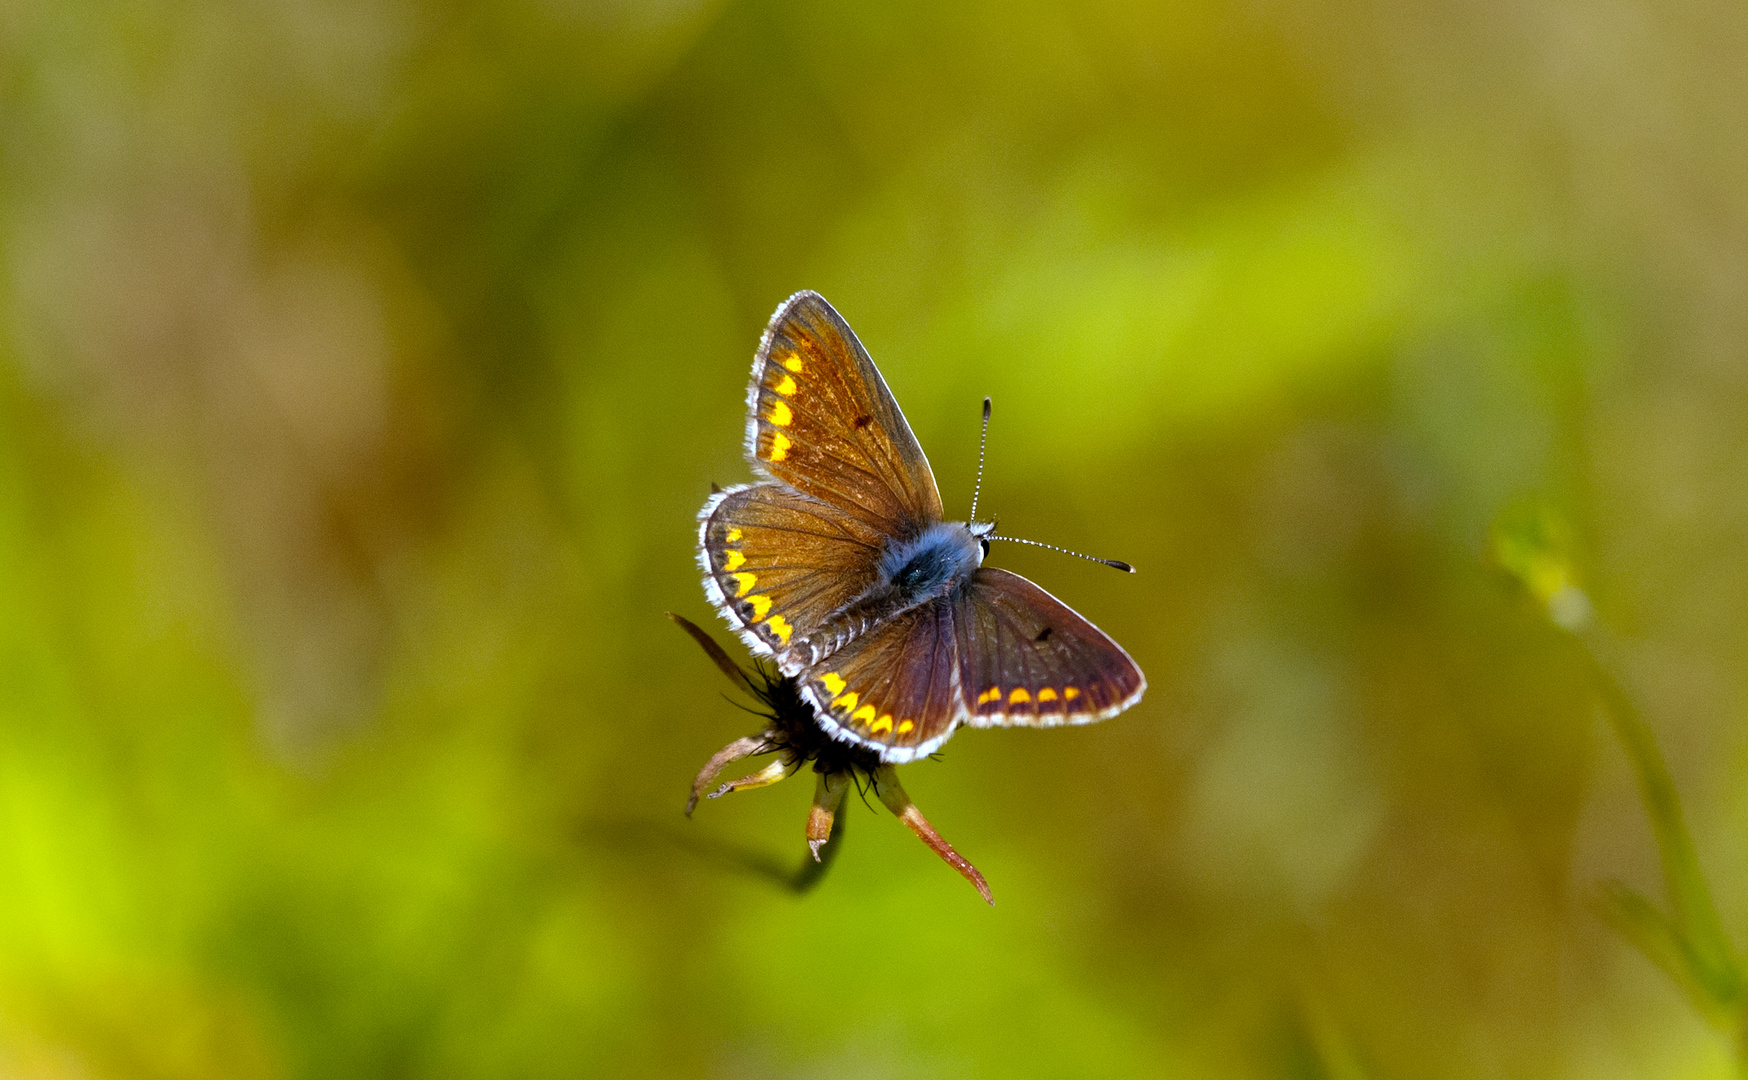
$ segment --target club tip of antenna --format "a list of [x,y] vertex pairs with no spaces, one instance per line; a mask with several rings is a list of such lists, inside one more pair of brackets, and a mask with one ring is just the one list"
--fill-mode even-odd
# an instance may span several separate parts
[[991,415],[992,401],[991,397],[987,396],[983,399],[983,418],[986,422]]
[[1132,565],[1120,560],[1106,559],[1100,559],[1106,565],[1127,573],[1136,573],[1135,569]]

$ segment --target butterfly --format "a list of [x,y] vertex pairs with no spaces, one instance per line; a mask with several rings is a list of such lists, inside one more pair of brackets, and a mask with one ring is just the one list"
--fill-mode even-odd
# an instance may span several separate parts
[[928,461],[874,362],[843,318],[817,293],[802,290],[785,300],[774,313],[755,356],[747,399],[746,456],[761,481],[714,492],[699,513],[698,558],[707,597],[756,655],[768,657],[814,709],[820,728],[834,740],[864,749],[884,765],[908,762],[935,752],[958,727],[1079,725],[1112,717],[1140,701],[1146,686],[1142,671],[1117,643],[1080,615],[1023,576],[983,565],[995,524],[947,521]]

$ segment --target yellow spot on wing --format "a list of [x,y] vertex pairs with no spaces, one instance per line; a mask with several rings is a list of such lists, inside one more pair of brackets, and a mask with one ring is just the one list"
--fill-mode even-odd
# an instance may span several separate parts
[[797,385],[792,376],[786,374],[777,385],[773,388],[776,393],[785,396],[791,396],[797,391]]
[[1008,698],[1008,705],[1030,702],[1031,698],[1029,692],[1024,688],[1015,688],[1010,694]]
[[759,594],[750,597],[749,602],[754,610],[754,622],[758,621],[763,619],[771,606],[773,600],[767,595]]
[[725,539],[730,543],[739,542],[742,537],[742,531],[738,528],[732,528],[727,531]]
[[835,696],[843,691],[846,685],[845,681],[835,672],[829,672],[821,675],[820,680],[830,694]]
[[874,723],[870,729],[871,733],[877,734],[891,731],[893,726],[891,716],[887,715]]
[[769,419],[771,423],[780,427],[785,427],[791,424],[793,417],[792,412],[786,402],[778,401],[773,404]]
[[847,710],[854,710],[858,704],[859,696],[855,691],[849,691],[836,698],[831,703],[833,707],[841,707]]
[[766,624],[771,631],[778,636],[783,644],[787,645],[793,629],[781,615],[772,615]]
[[1066,687],[1063,692],[1065,699],[1071,701],[1080,696],[1080,690],[1074,687]]
[[771,446],[770,460],[774,462],[780,462],[786,459],[789,449],[793,444],[786,436],[779,432],[774,434]]
[[978,704],[981,705],[1001,698],[999,687],[993,686],[978,696]]
[[1050,701],[1054,701],[1058,699],[1058,694],[1054,688],[1046,687],[1040,690],[1037,696],[1037,700],[1041,703]]
[[755,573],[742,571],[731,575],[738,585],[738,589],[736,593],[736,598],[744,596],[753,588],[757,580]]
[[857,721],[866,723],[874,720],[876,713],[875,708],[870,704],[864,704],[853,713],[851,719]]
[[[904,719],[899,724],[896,730],[898,734],[902,735],[907,733],[914,729],[914,724],[912,720],[908,719]],[[884,717],[883,720],[891,718]]]
[[728,550],[725,557],[724,570],[733,572],[746,562],[745,556],[739,550]]
[[802,359],[799,355],[792,355],[783,361],[783,366],[792,372],[799,373],[804,370],[804,363]]

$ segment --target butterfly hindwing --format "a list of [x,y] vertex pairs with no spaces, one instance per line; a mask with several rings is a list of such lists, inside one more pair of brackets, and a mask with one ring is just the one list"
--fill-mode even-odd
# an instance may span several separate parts
[[775,656],[785,675],[798,671],[805,641],[824,619],[863,591],[874,578],[883,536],[864,520],[774,483],[739,486],[713,495],[700,513],[699,558],[708,597],[755,651]]
[[1027,579],[997,568],[981,567],[953,597],[961,687],[970,726],[1050,726],[1093,722],[1114,716],[1139,700],[1145,689],[1145,676],[1122,648],[1090,622]]
[[942,516],[941,501],[927,460],[872,359],[840,315],[818,294],[804,291],[791,296],[775,312],[756,354],[748,400],[747,456],[760,471],[884,530],[889,536],[908,537]]
[[891,617],[827,657],[801,675],[804,691],[815,707],[821,723],[835,738],[874,748],[886,762],[904,762],[932,753],[968,714],[962,703],[957,672],[955,606],[939,597]]
[[1047,726],[1088,723],[1112,717],[1137,702],[1145,690],[1145,677],[1123,649],[1091,623],[1028,580],[1004,570],[980,567],[962,587],[892,617],[801,674],[803,685],[828,730],[838,738],[872,747],[887,761],[904,762],[932,753],[959,726]]

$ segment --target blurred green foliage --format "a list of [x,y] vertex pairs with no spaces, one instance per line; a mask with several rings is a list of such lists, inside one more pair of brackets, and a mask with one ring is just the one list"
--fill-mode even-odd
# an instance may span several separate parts
[[[1570,639],[1488,570],[1558,568],[1620,638],[1611,669],[1662,745],[1714,898],[1717,957],[1748,923],[1743,672],[1748,654],[1748,421],[1744,10],[1712,0],[1452,3],[888,4],[21,0],[0,7],[0,1074],[31,1077],[1058,1076],[1460,1077],[1727,1076],[1731,1047],[1594,909],[1601,882],[1656,896],[1662,848],[1638,801],[1635,761],[1596,720],[1596,671]],[[1010,531],[1135,562],[1134,578],[1027,550],[997,554],[1111,631],[1149,672],[1149,698],[1117,721],[1074,731],[964,733],[903,780],[934,825],[990,878],[993,910],[883,812],[854,824],[829,876],[799,897],[764,870],[800,864],[805,782],[681,810],[692,771],[750,723],[664,610],[708,618],[693,566],[694,515],[710,484],[747,476],[739,454],[746,367],[769,311],[803,286],[826,294],[870,346],[932,459],[949,508],[968,505],[981,396],[997,401],[984,500]],[[1518,530],[1487,538],[1502,509],[1559,507]]]
[[1497,566],[1554,624],[1571,633],[1591,674],[1592,690],[1618,736],[1637,777],[1648,819],[1662,859],[1663,883],[1673,911],[1667,916],[1647,897],[1619,883],[1609,883],[1602,896],[1601,913],[1688,993],[1698,1009],[1735,1043],[1737,1073],[1748,1074],[1748,1010],[1745,1005],[1743,966],[1722,924],[1696,854],[1675,783],[1651,727],[1614,670],[1619,645],[1594,624],[1592,607],[1577,583],[1567,526],[1555,510],[1542,503],[1514,507],[1495,521],[1490,542]]

